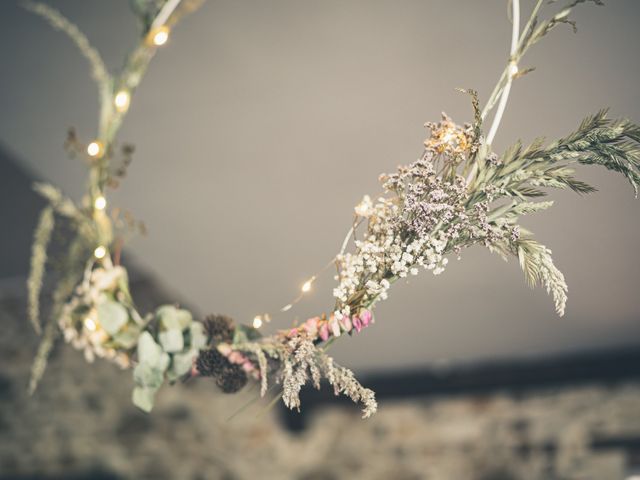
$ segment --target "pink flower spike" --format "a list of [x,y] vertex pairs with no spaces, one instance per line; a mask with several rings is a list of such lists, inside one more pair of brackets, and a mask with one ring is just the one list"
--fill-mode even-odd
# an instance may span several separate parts
[[352,328],[352,324],[351,320],[349,316],[344,316],[340,322],[342,327],[344,331],[349,332]]
[[292,338],[298,335],[298,333],[299,333],[297,328],[293,328],[288,332],[287,336],[291,338]]
[[355,316],[352,318],[352,322],[353,326],[358,333],[362,330],[363,326],[361,319],[360,320],[359,316]]
[[325,320],[320,326],[319,330],[319,334],[320,338],[324,341],[327,341],[329,337],[329,331],[328,324]]
[[231,363],[240,364],[244,363],[245,359],[245,358],[240,352],[234,351],[229,354],[228,359]]
[[309,336],[313,337],[317,336],[318,332],[318,325],[319,317],[314,317],[309,319],[304,323],[303,327],[309,335]]
[[362,322],[363,327],[367,327],[369,324],[373,323],[373,317],[371,311],[367,310],[362,310],[359,315]]
[[248,360],[247,360],[243,363],[242,364],[242,369],[246,372],[252,372],[254,369],[254,367],[252,363]]
[[330,326],[333,336],[338,337],[341,335],[341,331],[340,326],[338,321],[335,317],[331,317],[330,321],[329,322]]

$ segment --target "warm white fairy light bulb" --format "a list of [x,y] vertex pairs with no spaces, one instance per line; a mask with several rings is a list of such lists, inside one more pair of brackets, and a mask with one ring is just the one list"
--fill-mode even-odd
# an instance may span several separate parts
[[258,315],[253,320],[253,326],[255,329],[259,329],[263,324],[263,321],[262,316]]
[[510,63],[508,68],[509,74],[510,77],[512,78],[517,75],[519,70],[517,65],[516,64],[512,62],[513,63]]
[[168,41],[170,29],[165,25],[160,26],[154,29],[149,32],[149,37],[150,43],[156,46],[162,46]]
[[310,292],[314,278],[311,278],[302,285],[301,290],[304,293]]
[[103,150],[104,148],[101,142],[97,141],[92,141],[87,147],[87,152],[89,156],[96,158],[102,156]]
[[107,202],[105,197],[103,196],[99,196],[95,199],[94,204],[94,206],[96,210],[103,210],[106,208]]
[[122,113],[126,112],[129,106],[130,102],[130,93],[126,90],[121,90],[116,93],[114,100],[114,104],[118,112]]
[[98,246],[94,251],[94,255],[97,259],[101,259],[104,258],[107,252],[106,248],[105,247],[101,245],[102,246]]
[[84,324],[87,329],[88,330],[92,332],[96,331],[97,327],[96,321],[92,318],[91,317],[87,317],[84,321]]

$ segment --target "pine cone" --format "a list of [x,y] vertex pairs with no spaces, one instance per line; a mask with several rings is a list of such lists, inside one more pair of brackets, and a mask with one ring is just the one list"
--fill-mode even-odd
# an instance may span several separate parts
[[196,366],[199,373],[203,376],[218,376],[227,368],[231,365],[225,356],[221,354],[216,348],[208,350],[204,350],[200,352],[196,361]]
[[205,318],[203,323],[209,339],[209,342],[215,344],[223,342],[231,342],[233,339],[235,328],[233,319],[224,315],[210,315]]
[[216,379],[216,383],[221,390],[225,393],[235,393],[244,387],[248,380],[247,374],[240,365],[228,363],[227,367],[223,369]]

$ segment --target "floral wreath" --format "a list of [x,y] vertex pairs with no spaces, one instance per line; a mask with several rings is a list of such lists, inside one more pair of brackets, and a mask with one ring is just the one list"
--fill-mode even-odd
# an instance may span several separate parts
[[[126,268],[119,263],[124,237],[141,225],[115,208],[108,214],[106,190],[117,186],[132,158],[132,146],[117,147],[115,139],[134,93],[157,49],[167,42],[176,21],[200,2],[184,0],[133,0],[132,8],[141,26],[140,42],[127,57],[121,71],[112,76],[83,33],[55,9],[37,2],[24,5],[70,36],[90,63],[100,96],[99,132],[87,146],[70,130],[65,146],[70,154],[86,160],[89,170],[88,191],[77,204],[51,185],[39,183],[34,188],[49,202],[40,215],[34,237],[28,288],[28,317],[42,339],[32,367],[30,390],[35,391],[58,331],[91,362],[98,356],[134,371],[133,403],[145,411],[152,410],[155,394],[165,382],[172,383],[194,377],[212,377],[223,392],[238,392],[250,379],[259,382],[261,397],[275,386],[286,407],[300,409],[300,389],[309,382],[319,389],[324,378],[336,391],[361,404],[365,419],[378,409],[373,391],[362,386],[350,370],[339,365],[325,352],[329,344],[346,335],[354,335],[374,322],[372,311],[377,302],[386,298],[392,283],[426,269],[437,275],[445,270],[449,257],[472,245],[482,245],[505,259],[516,256],[530,286],[542,285],[553,298],[558,315],[564,314],[568,288],[561,272],[554,265],[550,251],[518,223],[521,216],[548,209],[552,201],[535,201],[550,189],[569,189],[584,195],[596,189],[573,176],[575,164],[601,166],[624,175],[636,191],[640,180],[640,127],[628,120],[609,120],[606,109],[584,119],[577,130],[550,144],[539,138],[527,147],[518,142],[500,156],[491,149],[514,80],[532,70],[518,67],[525,52],[561,23],[575,25],[568,17],[573,7],[590,0],[574,0],[548,19],[540,18],[543,0],[537,0],[527,23],[521,31],[519,0],[510,1],[513,27],[509,61],[482,110],[476,92],[469,89],[474,119],[461,127],[444,114],[439,122],[425,124],[430,133],[418,160],[380,178],[384,193],[374,201],[367,195],[354,209],[353,224],[332,263],[337,269],[334,307],[328,312],[267,336],[259,328],[271,319],[268,314],[256,316],[252,325],[236,325],[230,317],[214,315],[198,320],[186,309],[167,304],[146,315],[139,313],[130,294]],[[52,231],[60,225],[72,236],[61,258],[48,324],[41,328],[39,300]],[[315,275],[302,285],[300,296],[281,310],[291,309],[313,285]],[[492,109],[497,108],[486,137],[483,128]]]

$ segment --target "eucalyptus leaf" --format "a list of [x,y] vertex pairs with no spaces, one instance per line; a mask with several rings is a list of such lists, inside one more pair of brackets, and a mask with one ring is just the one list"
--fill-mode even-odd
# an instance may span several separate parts
[[154,405],[154,399],[157,389],[150,388],[144,387],[135,387],[132,394],[132,400],[134,404],[139,408],[147,413],[151,411]]
[[97,310],[99,322],[106,332],[113,336],[127,323],[129,316],[126,308],[116,301],[110,300],[105,300],[99,304]]
[[127,328],[120,331],[113,336],[113,340],[122,348],[129,349],[133,347],[137,344],[140,333],[140,329],[134,326],[131,326]]
[[193,322],[190,326],[190,348],[199,350],[205,348],[207,341],[207,337],[204,331],[204,327],[202,323],[198,322]]
[[183,350],[184,346],[184,341],[182,331],[178,329],[173,328],[159,333],[158,337],[161,345],[165,351],[170,353],[179,352]]
[[161,347],[156,343],[149,332],[143,332],[140,336],[138,340],[137,353],[139,362],[144,363],[148,363],[152,365],[159,363],[163,352]]
[[173,358],[172,370],[175,375],[179,377],[187,373],[192,369],[193,361],[197,356],[199,352],[197,349],[192,349],[186,352],[174,355]]
[[134,381],[138,386],[154,388],[158,388],[162,385],[164,378],[164,371],[147,363],[140,363],[135,368],[133,373],[134,377]]
[[167,330],[176,329],[184,330],[190,325],[193,319],[191,313],[187,310],[179,309],[172,305],[165,305],[160,307],[156,310],[156,314],[159,319],[162,326]]
[[188,328],[193,321],[192,313],[185,309],[177,309],[176,315],[179,323],[182,329],[184,329]]
[[156,309],[156,315],[161,325],[166,329],[179,328],[179,323],[176,314],[176,308],[172,305],[164,305]]

